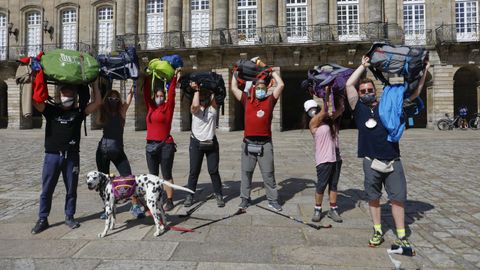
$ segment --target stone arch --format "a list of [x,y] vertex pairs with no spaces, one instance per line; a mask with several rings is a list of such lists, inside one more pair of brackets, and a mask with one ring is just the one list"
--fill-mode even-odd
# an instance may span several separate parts
[[470,115],[479,110],[478,103],[478,88],[480,81],[480,70],[477,66],[473,65],[467,65],[463,66],[457,70],[453,77],[454,82],[453,85],[454,114],[456,115],[458,112],[458,108],[463,105],[467,106],[469,114]]

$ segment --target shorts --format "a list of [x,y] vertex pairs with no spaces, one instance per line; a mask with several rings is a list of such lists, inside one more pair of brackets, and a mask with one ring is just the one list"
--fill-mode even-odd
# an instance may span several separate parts
[[371,165],[372,161],[365,158],[363,160],[363,168],[365,176],[364,183],[365,191],[368,200],[375,200],[379,199],[382,195],[382,186],[384,186],[388,196],[388,199],[392,201],[405,202],[407,197],[407,187],[406,180],[402,164],[400,159],[398,159],[393,163],[394,171],[389,173],[382,173],[371,169]]
[[323,194],[328,184],[329,187],[329,191],[337,191],[337,188],[339,180],[342,163],[342,160],[335,162],[330,162],[322,163],[316,166],[317,176],[316,193]]

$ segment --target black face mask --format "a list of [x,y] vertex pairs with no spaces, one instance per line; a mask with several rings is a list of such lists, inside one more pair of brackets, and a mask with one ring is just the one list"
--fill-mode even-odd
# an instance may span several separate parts
[[365,95],[361,97],[360,96],[360,101],[366,105],[370,105],[376,101],[376,96],[372,94],[369,94]]

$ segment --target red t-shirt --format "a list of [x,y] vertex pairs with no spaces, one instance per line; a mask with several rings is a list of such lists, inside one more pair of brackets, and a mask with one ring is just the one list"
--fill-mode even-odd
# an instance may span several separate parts
[[144,89],[144,98],[147,109],[146,123],[147,125],[147,135],[146,139],[149,140],[164,141],[167,143],[174,143],[173,137],[170,134],[173,115],[175,104],[175,91],[177,80],[176,76],[174,76],[170,83],[166,101],[158,107],[151,97],[151,84],[148,82],[152,81],[150,76],[145,78]]
[[272,136],[271,130],[271,126],[273,114],[273,110],[276,104],[277,100],[273,95],[268,96],[267,98],[261,101],[255,98],[251,100],[247,97],[246,92],[242,94],[241,102],[244,107],[245,113],[244,123],[245,127],[244,132],[244,136],[247,137],[259,136],[270,137]]

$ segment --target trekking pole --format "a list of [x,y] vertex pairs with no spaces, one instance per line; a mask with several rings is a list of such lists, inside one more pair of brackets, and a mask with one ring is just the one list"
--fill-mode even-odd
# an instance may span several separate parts
[[277,212],[261,206],[259,205],[254,205],[256,206],[267,211],[271,212],[289,219],[294,220],[294,221],[311,227],[317,230],[319,230],[323,228],[332,228],[332,226],[331,224],[325,225],[318,225],[306,222],[302,220]]
[[[236,212],[227,216],[214,220],[199,226],[195,227],[191,229],[193,231],[200,228],[213,224],[226,219],[232,218],[232,217],[246,213],[247,212],[243,209],[238,209]],[[189,231],[185,231],[181,233],[183,234]]]
[[187,211],[186,214],[181,214],[177,216],[181,218],[187,217],[189,216],[199,208],[205,203],[209,200],[213,198],[214,196],[214,194],[211,194],[208,196],[202,201],[192,208]]

